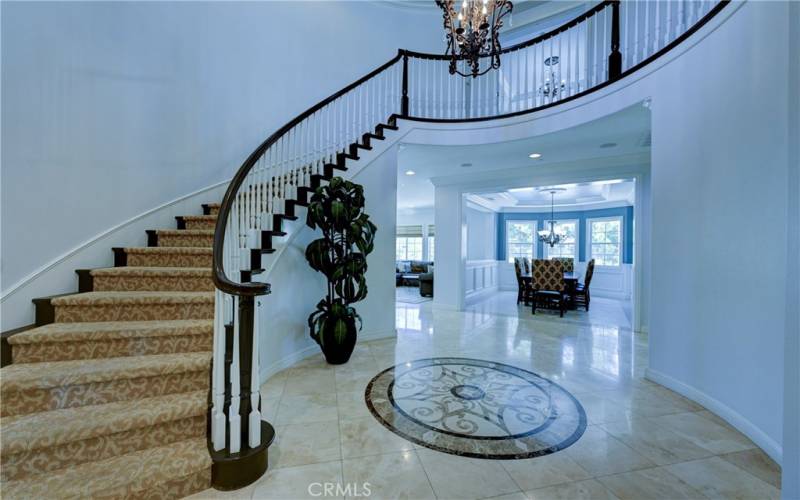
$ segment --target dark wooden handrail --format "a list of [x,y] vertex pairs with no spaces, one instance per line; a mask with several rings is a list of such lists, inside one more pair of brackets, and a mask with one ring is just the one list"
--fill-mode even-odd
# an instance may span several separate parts
[[223,261],[223,249],[225,233],[227,222],[233,203],[240,188],[252,168],[267,149],[302,121],[332,102],[395,64],[404,56],[401,49],[396,56],[371,72],[311,107],[290,121],[269,137],[251,153],[238,170],[227,189],[219,209],[215,229],[213,245],[213,280],[217,288],[226,293],[242,296],[255,296],[267,294],[270,287],[265,283],[238,283],[229,279],[225,273]]
[[[511,53],[545,41],[576,26],[609,7],[613,7],[612,44],[612,56],[609,61],[610,74],[607,80],[581,92],[538,107],[497,115],[465,118],[433,118],[408,116],[408,58],[428,60],[450,60],[452,56],[444,54],[433,54],[400,49],[395,57],[366,75],[311,107],[290,121],[269,137],[251,153],[238,170],[227,189],[220,206],[214,236],[213,259],[213,280],[218,289],[226,293],[241,296],[254,296],[268,294],[269,286],[265,283],[240,283],[230,280],[225,273],[223,262],[223,247],[227,220],[238,192],[253,167],[268,148],[304,120],[329,104],[387,69],[399,61],[403,60],[402,93],[398,113],[392,117],[424,122],[470,122],[513,117],[538,111],[579,98],[598,90],[636,71],[672,49],[699,29],[718,13],[731,0],[721,0],[702,18],[665,47],[625,71],[621,72],[621,58],[619,54],[619,0],[603,0],[593,7],[553,30],[501,50],[499,54]],[[494,54],[487,54],[481,57],[489,57]]]

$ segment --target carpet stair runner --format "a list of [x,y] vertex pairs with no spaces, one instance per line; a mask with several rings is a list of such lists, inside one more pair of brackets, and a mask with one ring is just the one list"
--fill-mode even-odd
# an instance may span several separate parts
[[178,230],[148,230],[148,248],[114,248],[115,267],[78,271],[81,293],[36,300],[38,319],[40,306],[48,312],[40,316],[53,322],[10,336],[13,364],[0,369],[0,461],[0,486],[3,498],[179,498],[211,487],[211,462],[206,439],[210,365],[213,333],[214,291],[211,272],[213,231],[220,204],[203,204],[203,215],[176,216]]

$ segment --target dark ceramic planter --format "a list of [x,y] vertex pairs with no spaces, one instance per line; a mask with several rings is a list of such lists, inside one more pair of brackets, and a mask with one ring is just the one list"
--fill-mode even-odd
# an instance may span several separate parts
[[326,328],[330,323],[326,321],[321,323],[323,329],[320,333],[320,337],[323,341],[321,345],[324,356],[329,364],[338,365],[344,364],[350,359],[356,343],[357,337],[357,330],[354,318],[345,320],[347,327],[347,333],[343,343],[337,343],[334,337],[334,333],[333,328]]

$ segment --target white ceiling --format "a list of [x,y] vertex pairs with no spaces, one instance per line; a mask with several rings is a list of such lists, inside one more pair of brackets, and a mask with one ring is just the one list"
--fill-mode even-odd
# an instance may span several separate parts
[[549,211],[551,207],[551,195],[548,187],[559,188],[553,197],[553,204],[556,210],[573,210],[577,208],[595,208],[617,206],[632,205],[634,200],[635,186],[634,180],[618,179],[572,184],[564,184],[552,186],[533,186],[498,192],[474,194],[469,195],[470,200],[487,208],[497,211],[513,211],[517,210],[532,211]]
[[[649,111],[643,106],[637,105],[601,119],[570,129],[523,140],[475,146],[427,146],[406,144],[401,146],[398,161],[398,209],[403,210],[433,207],[434,189],[431,179],[443,180],[461,177],[480,171],[499,171],[522,168],[535,169],[544,165],[567,162],[585,162],[587,167],[591,167],[593,162],[618,156],[646,153],[650,151],[650,122]],[[574,199],[599,195],[594,187],[584,186],[574,193]],[[539,159],[530,159],[528,155],[535,152],[543,156]],[[609,188],[612,199],[614,194],[619,188]],[[410,177],[404,173],[410,169],[416,174]],[[532,187],[527,184],[516,187]]]

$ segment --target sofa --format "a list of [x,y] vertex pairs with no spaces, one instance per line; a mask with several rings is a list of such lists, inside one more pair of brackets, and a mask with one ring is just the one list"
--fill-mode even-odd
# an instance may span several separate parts
[[401,260],[396,262],[396,285],[399,286],[412,282],[416,285],[419,281],[421,275],[428,273],[432,274],[433,266],[433,261]]

